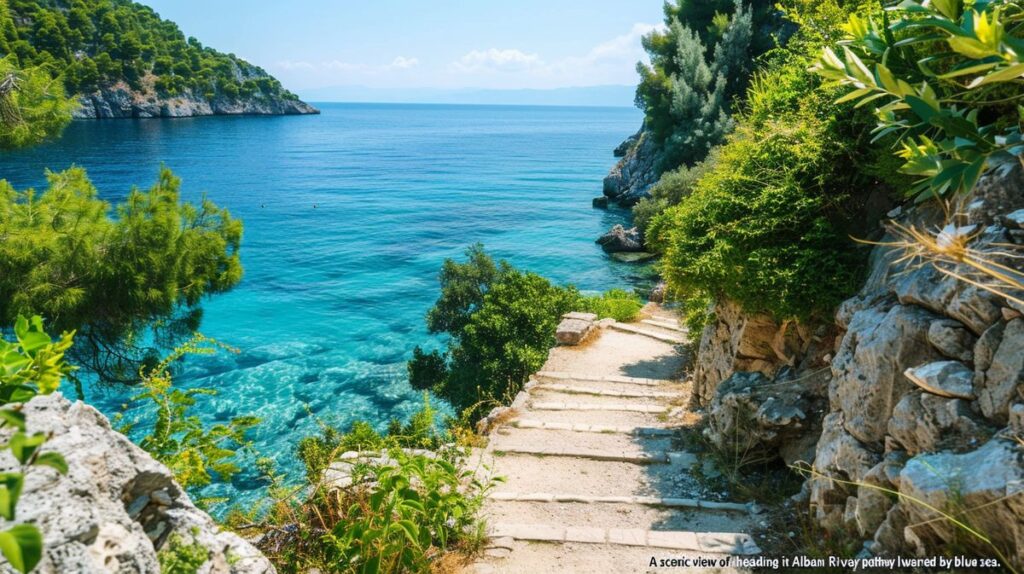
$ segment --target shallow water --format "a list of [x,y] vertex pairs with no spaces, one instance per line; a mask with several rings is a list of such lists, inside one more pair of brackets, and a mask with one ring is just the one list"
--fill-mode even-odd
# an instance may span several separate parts
[[[316,419],[344,427],[357,417],[383,424],[393,417],[403,418],[418,408],[422,398],[406,384],[404,365],[415,345],[439,343],[426,333],[422,318],[438,295],[436,275],[443,258],[458,256],[467,245],[480,241],[495,255],[561,283],[570,282],[587,291],[638,284],[638,268],[610,262],[592,240],[624,215],[592,209],[589,200],[601,193],[601,180],[614,161],[610,151],[641,124],[641,113],[629,108],[593,108],[323,104],[321,116],[74,122],[58,142],[0,157],[0,175],[20,187],[42,185],[44,168],[62,169],[74,163],[85,167],[105,199],[118,202],[132,186],[149,187],[163,162],[182,178],[184,197],[196,201],[203,193],[244,221],[244,281],[231,292],[206,301],[202,333],[238,348],[240,353],[190,359],[176,382],[181,385],[215,387],[220,395],[202,401],[202,414],[209,420],[226,420],[238,414],[256,414],[264,421],[252,435],[258,450],[292,478],[302,474],[293,454],[298,439],[317,430]],[[261,482],[244,473],[231,484],[214,485],[203,494],[224,495],[243,502],[257,497]],[[117,413],[126,393],[87,389],[87,399],[108,414]]]

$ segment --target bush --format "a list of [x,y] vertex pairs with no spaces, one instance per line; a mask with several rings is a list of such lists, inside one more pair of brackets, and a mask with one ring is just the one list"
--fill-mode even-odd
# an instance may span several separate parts
[[[484,498],[496,480],[481,480],[463,467],[463,452],[443,445],[451,438],[437,428],[437,414],[428,402],[404,424],[394,420],[383,435],[365,421],[356,421],[346,434],[324,425],[321,435],[302,439],[297,453],[306,466],[309,487],[301,503],[292,503],[293,496],[281,497],[263,524],[267,534],[261,538],[263,551],[275,561],[281,572],[303,572],[315,568],[328,572],[428,572],[432,563],[449,551],[471,553],[482,538],[483,526],[478,517]],[[324,484],[324,470],[343,453],[350,450],[386,452],[392,462],[353,464],[350,486]],[[432,448],[437,454],[417,454],[405,449]]]
[[829,31],[837,31],[846,18],[833,2],[799,4],[795,19],[815,24],[803,27],[787,48],[770,53],[766,69],[753,82],[737,127],[679,205],[654,218],[647,232],[666,251],[661,268],[674,293],[685,298],[732,298],[750,312],[767,312],[781,319],[829,316],[836,305],[857,288],[863,263],[862,252],[848,236],[856,232],[862,196],[851,196],[850,191],[882,186],[876,174],[886,171],[873,154],[864,152],[870,117],[834,104],[834,92],[822,89],[808,68]]
[[555,342],[554,333],[562,315],[580,305],[580,297],[575,288],[555,286],[539,275],[519,271],[504,262],[497,264],[484,252],[481,245],[467,248],[465,264],[447,260],[440,275],[441,295],[427,317],[428,328],[435,333],[444,333],[450,336],[446,351],[426,353],[418,347],[408,366],[410,381],[415,388],[432,391],[471,418],[488,405],[506,403],[512,399],[533,372],[540,368]]
[[661,213],[670,207],[675,206],[690,194],[693,187],[715,162],[715,149],[709,152],[708,157],[692,166],[683,166],[675,170],[664,173],[655,185],[650,188],[649,192],[652,197],[642,199],[632,210],[634,225],[640,230],[644,237],[645,247],[650,250],[663,251],[664,239],[650,233],[651,222]]
[[582,310],[596,314],[600,318],[611,318],[621,322],[629,322],[635,320],[644,305],[639,295],[619,289],[612,289],[598,296],[584,297],[581,302]]

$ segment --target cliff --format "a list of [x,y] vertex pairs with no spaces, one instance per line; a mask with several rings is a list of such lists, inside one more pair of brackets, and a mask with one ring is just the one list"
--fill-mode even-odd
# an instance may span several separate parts
[[603,196],[623,207],[631,207],[648,195],[648,189],[658,181],[660,174],[656,168],[660,148],[646,129],[642,129],[618,146],[615,151],[615,156],[621,158],[603,180]]
[[[93,407],[55,395],[36,397],[23,406],[29,432],[43,432],[50,435],[42,450],[62,453],[68,465],[68,472],[62,475],[51,469],[38,466],[27,472],[17,507],[17,522],[36,524],[44,535],[43,561],[32,571],[42,574],[75,572],[85,574],[116,572],[141,574],[167,571],[218,574],[272,574],[276,571],[267,558],[238,535],[221,530],[208,515],[198,509],[164,466],[111,427],[109,421]],[[7,450],[0,459],[0,470],[17,469],[17,463]],[[11,525],[0,518],[0,530]],[[182,564],[192,564],[192,570],[180,570]],[[0,571],[13,572],[6,564]]]

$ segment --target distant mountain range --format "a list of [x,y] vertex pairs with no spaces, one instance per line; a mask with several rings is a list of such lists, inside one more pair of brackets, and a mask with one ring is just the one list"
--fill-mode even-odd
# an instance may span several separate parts
[[323,102],[463,104],[573,106],[632,107],[636,86],[616,85],[546,89],[496,89],[380,88],[361,86],[340,86],[300,90],[300,95],[305,101]]

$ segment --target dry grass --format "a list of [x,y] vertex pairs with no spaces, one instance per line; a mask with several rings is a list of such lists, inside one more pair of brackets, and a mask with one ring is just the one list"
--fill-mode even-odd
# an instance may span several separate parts
[[975,226],[957,226],[954,221],[958,216],[947,216],[945,225],[937,230],[920,229],[912,225],[908,226],[895,222],[889,223],[889,229],[896,239],[888,242],[862,242],[891,247],[901,250],[904,254],[894,262],[898,264],[908,264],[908,270],[913,270],[929,264],[940,272],[977,288],[993,293],[1024,307],[1024,272],[1003,262],[1024,262],[1024,255],[1020,254],[1021,246],[1005,243],[989,244],[996,249],[983,251],[972,247],[972,243],[982,233],[975,230]]

